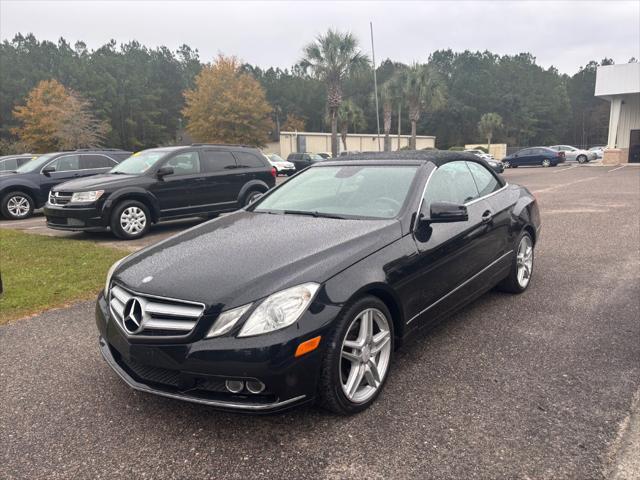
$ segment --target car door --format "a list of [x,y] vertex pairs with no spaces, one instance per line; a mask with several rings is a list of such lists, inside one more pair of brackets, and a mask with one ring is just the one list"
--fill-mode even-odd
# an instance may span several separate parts
[[161,178],[156,178],[154,182],[149,188],[150,192],[157,198],[161,217],[170,217],[188,215],[197,212],[197,202],[194,191],[197,187],[194,187],[202,176],[199,154],[195,151],[180,151],[163,162],[159,167],[171,167],[174,172]]
[[485,217],[491,214],[490,208],[484,199],[479,199],[479,194],[471,173],[465,161],[455,161],[444,164],[435,170],[428,181],[422,202],[424,211],[428,212],[433,202],[441,201],[466,204],[468,212],[468,220],[450,223],[434,223],[414,231],[414,238],[417,250],[417,254],[411,266],[404,293],[406,300],[408,321],[418,323],[434,320],[454,307],[468,293],[464,287],[466,283],[492,261],[492,248],[487,247],[489,231]]
[[204,211],[229,209],[237,205],[238,194],[245,180],[245,172],[238,168],[236,161],[231,152],[217,149],[206,149],[202,151],[203,180],[195,186],[195,196],[200,210]]
[[[56,158],[45,165],[40,171],[40,193],[42,199],[47,199],[49,192],[54,186],[67,181],[84,176],[80,166],[80,154],[66,154]],[[43,171],[51,168],[56,169],[46,174]]]

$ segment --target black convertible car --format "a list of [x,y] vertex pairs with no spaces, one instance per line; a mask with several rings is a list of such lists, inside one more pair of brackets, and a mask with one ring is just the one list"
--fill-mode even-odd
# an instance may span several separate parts
[[258,412],[278,410],[314,400],[331,411],[346,414],[362,411],[376,399],[388,377],[395,349],[419,327],[436,322],[493,287],[518,294],[528,287],[533,270],[534,250],[541,229],[536,198],[524,187],[507,184],[475,155],[453,152],[410,152],[362,154],[313,165],[238,212],[200,225],[127,257],[111,268],[95,308],[100,347],[106,361],[126,383],[138,390],[225,409]]

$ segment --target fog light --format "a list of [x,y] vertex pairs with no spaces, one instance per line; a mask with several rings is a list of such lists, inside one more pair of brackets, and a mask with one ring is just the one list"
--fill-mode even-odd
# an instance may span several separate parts
[[261,381],[257,380],[251,380],[246,382],[246,387],[248,391],[254,394],[258,394],[265,390],[265,386]]
[[242,391],[244,387],[244,383],[243,381],[235,380],[226,380],[225,385],[228,391],[232,393],[238,393]]

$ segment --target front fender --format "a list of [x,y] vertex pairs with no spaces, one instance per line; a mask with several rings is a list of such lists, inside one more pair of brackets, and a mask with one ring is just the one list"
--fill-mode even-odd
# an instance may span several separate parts
[[140,187],[126,187],[111,194],[106,200],[102,208],[102,213],[108,215],[114,206],[122,200],[125,199],[135,199],[141,201],[150,207],[152,220],[157,221],[160,215],[160,210],[158,198],[147,190]]

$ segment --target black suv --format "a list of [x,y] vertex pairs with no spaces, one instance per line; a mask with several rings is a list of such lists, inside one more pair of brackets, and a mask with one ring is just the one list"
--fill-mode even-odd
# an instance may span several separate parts
[[35,209],[40,208],[46,203],[50,190],[54,186],[69,180],[107,172],[121,161],[130,156],[131,152],[115,149],[82,149],[73,151],[58,152],[41,155],[9,172],[1,172],[0,177],[0,211],[5,218],[16,220],[30,217]]
[[322,156],[312,153],[290,153],[287,158],[287,160],[295,165],[296,173],[314,164],[326,160]]
[[198,216],[208,217],[235,210],[250,203],[275,185],[275,170],[257,148],[238,145],[196,144],[189,146],[154,148],[136,153],[106,174],[87,179],[68,182],[58,186],[52,190],[45,211],[49,228],[66,230],[99,231],[110,229],[118,237],[124,239],[139,238],[147,232],[151,224],[168,219]]

